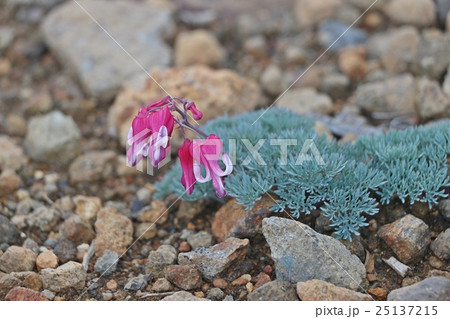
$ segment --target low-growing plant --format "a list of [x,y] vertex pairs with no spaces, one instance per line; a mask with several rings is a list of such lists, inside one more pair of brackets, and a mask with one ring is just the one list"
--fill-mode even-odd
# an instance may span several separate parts
[[[450,186],[447,157],[450,153],[450,120],[427,127],[411,128],[401,131],[394,130],[375,136],[362,136],[354,144],[341,144],[334,140],[314,133],[314,122],[284,109],[278,108],[259,118],[264,110],[241,114],[234,117],[223,116],[207,123],[202,129],[207,132],[214,132],[223,139],[225,149],[230,154],[235,153],[234,173],[224,179],[226,192],[249,210],[266,192],[277,196],[276,203],[270,209],[275,212],[288,212],[296,219],[302,214],[309,214],[313,210],[320,209],[331,221],[339,238],[351,239],[352,234],[359,235],[359,228],[367,225],[365,215],[373,215],[379,211],[379,203],[387,204],[395,198],[412,203],[418,201],[428,203],[430,207],[438,202],[439,198],[446,197],[444,188]],[[178,162],[164,177],[162,181],[156,184],[158,198],[173,194],[192,201],[205,197],[212,196],[214,190],[211,185],[206,183],[198,185],[191,195],[187,195],[184,188],[173,181],[181,176],[182,170]],[[286,154],[277,143],[268,143],[275,140],[289,140],[297,143],[289,143]],[[320,158],[310,156],[315,147],[320,154]],[[310,152],[305,155],[305,144]],[[257,149],[257,154],[252,153],[251,149]]]

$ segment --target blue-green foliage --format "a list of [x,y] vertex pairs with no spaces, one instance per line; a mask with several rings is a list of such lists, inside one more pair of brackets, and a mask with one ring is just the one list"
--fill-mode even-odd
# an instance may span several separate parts
[[[411,203],[419,201],[435,205],[440,197],[446,197],[443,187],[450,186],[450,181],[447,175],[447,157],[450,153],[450,122],[444,122],[438,125],[400,131],[393,131],[374,137],[361,137],[353,144],[342,145],[333,140],[327,139],[325,135],[319,136],[313,130],[313,122],[289,111],[278,108],[264,115],[253,125],[264,110],[241,114],[231,118],[225,116],[209,122],[204,128],[206,132],[215,134],[224,140],[224,150],[230,153],[230,144],[235,145],[236,161],[233,174],[226,178],[225,183],[228,195],[236,198],[237,202],[249,208],[267,192],[277,200],[271,209],[276,212],[288,212],[297,219],[301,214],[309,214],[312,210],[321,209],[331,221],[339,238],[350,239],[352,234],[357,234],[360,227],[368,225],[363,214],[373,215],[378,212],[378,201],[385,205],[395,197]],[[213,196],[214,192],[210,183],[202,184],[197,183],[194,193],[189,196],[185,195],[182,185],[173,181],[181,178],[181,167],[177,162],[157,186],[158,191],[157,196],[162,197],[172,194],[182,197],[186,200],[195,200],[208,196]],[[259,165],[252,156],[248,157],[250,153],[241,139],[246,139],[254,146],[259,140],[266,139],[258,151],[266,165]],[[287,163],[281,161],[280,146],[272,145],[269,141],[274,139],[292,139],[297,141],[297,145],[288,145]],[[321,156],[322,162],[309,151],[310,157],[298,157],[309,140],[313,140]]]

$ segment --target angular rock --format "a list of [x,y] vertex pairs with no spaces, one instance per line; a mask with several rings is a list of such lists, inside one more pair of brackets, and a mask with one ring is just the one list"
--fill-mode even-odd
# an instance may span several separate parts
[[447,260],[450,259],[450,228],[447,228],[444,232],[440,233],[436,239],[432,242],[430,247],[434,254],[439,258],[443,260]]
[[247,251],[249,240],[247,239],[228,238],[227,240],[211,247],[203,247],[187,253],[180,253],[178,256],[178,263],[181,265],[193,265],[197,267],[207,281],[211,281],[245,256]]
[[91,182],[98,181],[104,179],[109,176],[113,173],[116,158],[116,154],[112,151],[91,151],[76,158],[72,163],[69,168],[70,181],[73,183],[86,182]]
[[20,232],[14,224],[6,217],[2,215],[0,215],[0,245],[5,244],[12,245],[16,244],[16,245],[20,243],[21,239],[20,236]]
[[32,117],[29,122],[24,144],[26,152],[32,159],[50,164],[54,164],[63,166],[68,164],[71,160],[79,154],[80,150],[80,142],[81,134],[76,124],[72,118],[58,111],[54,111],[45,115]]
[[49,208],[42,206],[33,211],[33,212],[26,217],[26,221],[27,225],[33,228],[37,228],[43,232],[48,232],[52,230],[58,223],[60,219],[60,215],[58,211],[53,208]]
[[131,278],[124,287],[125,290],[130,291],[136,291],[144,289],[147,286],[148,282],[151,278],[150,276],[141,274],[141,275]]
[[192,220],[204,211],[205,206],[205,202],[204,200],[201,200],[193,202],[185,201],[181,201],[180,205],[176,214],[176,217],[183,220],[190,221]]
[[101,199],[97,197],[89,197],[78,195],[73,198],[73,202],[75,203],[76,207],[76,214],[78,215],[93,225],[95,221],[97,216],[97,212],[101,209]]
[[406,216],[390,224],[385,225],[379,229],[378,234],[391,248],[401,262],[409,264],[413,264],[420,261],[425,254],[428,247],[431,241],[429,229],[428,225],[421,220],[411,215],[406,215]]
[[247,300],[252,301],[297,301],[298,299],[297,295],[294,288],[292,287],[291,283],[276,280],[266,284],[259,288],[254,291],[247,296]]
[[133,227],[130,219],[118,212],[115,208],[109,207],[105,207],[100,210],[97,215],[97,220],[95,224],[95,228],[97,235],[95,241],[95,250],[97,256],[102,256],[107,249],[117,252],[118,254],[122,254],[133,240]]
[[205,231],[201,231],[199,232],[191,235],[187,237],[187,240],[192,249],[196,249],[202,247],[207,247],[212,245],[213,239],[212,235]]
[[207,296],[207,298],[211,300],[219,301],[223,299],[225,295],[223,291],[219,288],[212,288],[208,291]]
[[2,151],[0,154],[0,172],[7,169],[18,170],[26,164],[28,160],[24,153],[22,148],[15,144],[15,142],[9,137],[4,135],[0,135],[0,148]]
[[[208,120],[226,113],[229,115],[254,109],[260,102],[262,98],[262,93],[258,85],[251,80],[240,76],[235,72],[230,70],[213,70],[205,66],[193,66],[185,68],[176,68],[161,70],[155,70],[151,74],[158,82],[163,84],[165,89],[173,96],[182,96],[195,102],[198,107],[204,114],[204,118],[198,123],[204,123]],[[137,79],[138,85],[133,85],[126,86],[116,99],[108,114],[108,124],[110,133],[119,137],[121,144],[125,147],[130,124],[137,113],[140,105],[145,105],[152,101],[156,101],[167,95],[155,84],[147,80]]]
[[49,251],[47,251],[40,253],[37,257],[36,261],[36,265],[39,272],[40,270],[47,268],[57,268],[58,264],[58,258],[53,252]]
[[218,66],[225,56],[225,52],[219,42],[213,34],[208,31],[199,29],[199,30],[181,32],[177,37],[174,45],[175,53],[175,65],[181,67],[197,64],[201,64],[213,67]]
[[431,277],[412,285],[394,290],[389,293],[387,299],[389,301],[450,301],[450,279],[443,277]]
[[[67,2],[54,10],[46,17],[42,25],[42,29],[45,41],[66,67],[77,75],[84,89],[88,94],[106,99],[111,98],[125,80],[132,76],[143,72],[128,55],[124,53],[118,45],[107,36],[75,2]],[[100,1],[80,0],[80,5],[94,17],[114,38],[128,52],[147,70],[156,65],[169,65],[171,58],[171,50],[162,40],[162,36],[169,35],[173,28],[173,22],[171,16],[171,10],[166,6],[148,2],[142,3],[131,3],[124,1]]]
[[227,237],[245,238],[249,238],[253,237],[259,233],[261,233],[261,227],[263,218],[267,217],[271,214],[269,208],[274,205],[273,200],[267,196],[256,202],[251,210],[247,210],[242,206],[236,203],[235,199],[228,202],[218,210],[214,217],[211,228],[214,236],[219,242],[224,241]]
[[177,256],[177,252],[175,248],[169,245],[162,245],[155,251],[151,251],[149,255],[147,265],[146,263],[145,270],[146,274],[151,274],[155,278],[159,278],[164,277],[164,270],[166,267],[175,263]]
[[28,249],[22,247],[16,246],[10,246],[4,253],[0,258],[0,270],[6,273],[17,272],[30,271],[34,269],[35,264],[37,256],[34,252]]
[[342,243],[331,237],[317,233],[308,226],[289,219],[276,217],[271,217],[263,219],[263,233],[271,249],[271,256],[275,263],[276,276],[278,280],[283,280],[293,282],[302,282],[314,279],[325,280],[335,285],[355,290],[362,288],[366,285],[365,281],[366,273],[365,267],[357,257],[349,252]]
[[328,95],[322,93],[318,93],[314,88],[301,88],[297,89],[292,89],[288,91],[277,101],[277,105],[291,110],[298,114],[303,115],[309,113],[313,113],[328,114],[333,111],[333,105],[332,101]]
[[158,278],[152,286],[152,291],[159,293],[160,292],[165,292],[170,291],[173,289],[173,285],[165,278]]
[[173,294],[162,299],[162,301],[205,301],[208,299],[199,298],[188,292],[184,291],[180,291]]
[[140,223],[136,225],[134,233],[134,237],[137,239],[141,239],[146,240],[154,238],[157,234],[158,229],[154,223]]
[[419,115],[423,120],[428,120],[434,118],[439,118],[443,116],[446,111],[450,109],[450,97],[443,93],[438,82],[436,81],[432,81],[424,77],[418,80],[417,81],[417,88],[416,103]]
[[380,112],[393,112],[406,113],[415,112],[415,108],[416,90],[414,78],[409,74],[406,74],[393,77],[385,80],[359,85],[356,91],[356,103],[362,110],[369,113]]
[[22,281],[15,277],[10,274],[6,275],[0,276],[0,298],[3,300],[8,292],[15,287],[17,287],[23,285]]
[[71,241],[77,244],[85,243],[89,243],[95,238],[95,234],[90,223],[78,215],[73,215],[63,222],[60,227],[60,232],[62,236],[64,236]]
[[372,299],[370,295],[365,294],[353,291],[345,288],[339,287],[327,282],[320,280],[315,279],[304,282],[299,282],[296,287],[299,298],[303,301],[371,301]]
[[71,287],[78,291],[82,290],[84,288],[87,274],[86,275],[86,271],[81,264],[71,261],[60,266],[56,269],[44,269],[41,271],[44,289],[47,289],[54,292],[61,292],[69,290]]
[[162,224],[167,220],[168,216],[168,210],[166,205],[164,201],[160,200],[153,200],[150,205],[142,208],[139,212],[137,217],[138,221],[142,222]]
[[405,0],[390,0],[384,8],[384,12],[394,23],[399,24],[408,24],[413,25],[417,27],[427,27],[435,25],[436,21],[436,11],[434,2],[429,0],[417,0],[413,1]]
[[19,287],[15,287],[9,291],[5,298],[6,301],[48,301],[48,299],[46,298],[40,293],[36,291],[30,289]]
[[104,254],[96,261],[95,266],[95,271],[99,273],[100,273],[100,275],[108,276],[115,272],[117,267],[117,262],[119,258],[119,254],[117,252],[109,251],[111,250],[106,250]]
[[10,275],[19,280],[21,281],[20,286],[22,286],[36,291],[40,291],[42,288],[43,284],[41,275],[32,271],[27,271],[23,272],[14,272],[10,274]]
[[54,247],[53,253],[57,256],[61,263],[65,264],[66,263],[71,260],[74,260],[76,256],[77,252],[77,245],[73,242],[64,237],[62,237],[56,244]]
[[189,265],[169,265],[165,271],[165,278],[178,287],[184,290],[191,290],[196,288],[200,288],[202,284],[202,279],[200,274],[196,267]]

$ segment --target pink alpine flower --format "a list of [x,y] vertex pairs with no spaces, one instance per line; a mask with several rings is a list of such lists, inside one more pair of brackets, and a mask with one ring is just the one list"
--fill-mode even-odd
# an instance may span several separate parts
[[141,108],[134,120],[128,134],[128,143],[130,147],[127,152],[128,162],[130,166],[135,166],[144,156],[150,156],[152,165],[156,167],[165,158],[169,145],[169,139],[172,133],[175,122],[168,105],[170,105],[171,99],[169,96],[159,101],[151,104],[146,107]]
[[183,173],[182,172],[181,182],[184,187],[189,195],[193,192],[196,181],[194,174],[193,167],[194,169],[193,160],[193,144],[190,139],[186,138],[184,144],[179,148],[178,153]]
[[[183,172],[181,182],[188,194],[192,194],[196,183],[204,183],[212,180],[212,184],[218,197],[224,197],[226,192],[222,178],[232,173],[233,166],[228,155],[222,152],[223,144],[220,138],[212,134],[208,136],[200,129],[191,124],[188,119],[188,111],[195,120],[200,120],[203,116],[194,103],[185,99],[168,97],[140,109],[133,121],[128,136],[128,143],[130,147],[127,152],[128,164],[134,166],[144,157],[149,157],[152,166],[158,167],[170,151],[170,139],[176,122],[184,139],[184,144],[179,148],[178,153]],[[192,141],[185,136],[185,129],[191,130],[204,139]],[[222,161],[225,168],[221,168],[219,161]],[[179,117],[174,117],[172,113],[177,113]],[[202,175],[203,170],[206,175]]]
[[[193,147],[193,155],[194,165],[193,170],[195,178],[198,182],[203,183],[212,180],[212,184],[218,197],[223,198],[226,194],[223,182],[222,177],[229,175],[233,169],[232,163],[229,157],[226,153],[222,153],[223,145],[221,139],[212,133],[204,140],[195,140]],[[224,170],[220,167],[219,162],[220,158],[225,166]],[[207,176],[202,177],[202,166]]]

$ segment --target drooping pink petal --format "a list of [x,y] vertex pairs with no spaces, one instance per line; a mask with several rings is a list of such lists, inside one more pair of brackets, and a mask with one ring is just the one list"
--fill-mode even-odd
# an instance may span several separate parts
[[211,169],[214,173],[215,174],[219,176],[226,176],[232,173],[233,167],[231,160],[228,155],[229,154],[223,153],[222,158],[222,160],[225,165],[225,170],[223,170],[221,169],[219,164],[218,161],[211,161],[209,162]]
[[223,198],[226,194],[226,190],[225,190],[222,178],[218,176],[213,174],[212,180],[212,184],[215,190],[217,195],[219,198]]
[[196,180],[193,169],[192,142],[188,139],[186,139],[184,144],[179,148],[178,153],[183,173],[182,172],[181,182],[185,189],[188,194],[192,194],[195,186]]
[[146,108],[147,111],[151,111],[152,109],[157,108],[164,105],[166,105],[173,99],[169,96],[166,96],[166,97],[159,101],[152,103],[146,107]]

